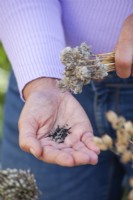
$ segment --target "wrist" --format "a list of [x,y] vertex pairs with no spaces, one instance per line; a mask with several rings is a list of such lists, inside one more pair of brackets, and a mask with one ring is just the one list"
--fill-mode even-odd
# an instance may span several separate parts
[[43,90],[43,92],[52,90],[53,89],[59,91],[57,84],[57,79],[53,78],[38,78],[30,82],[24,87],[23,92],[24,99],[27,100],[30,95],[35,93],[38,92],[42,92]]

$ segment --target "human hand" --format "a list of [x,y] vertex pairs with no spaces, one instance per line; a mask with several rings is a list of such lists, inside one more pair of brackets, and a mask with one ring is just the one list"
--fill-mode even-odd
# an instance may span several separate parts
[[133,77],[133,14],[126,19],[123,25],[122,30],[121,32],[117,43],[115,56],[116,70],[119,77],[124,78],[128,78],[131,74]]
[[[92,140],[93,138],[92,128],[89,120],[85,112],[81,106],[75,98],[68,92],[62,93],[56,86],[56,80],[48,78],[41,78],[43,79],[38,79],[28,84],[28,85],[24,91],[24,95],[26,99],[26,102],[20,117],[19,124],[19,139],[20,147],[24,150],[33,154],[37,158],[49,163],[53,163],[58,164],[64,166],[73,166],[85,164],[96,164],[98,159],[99,149],[94,144]],[[46,137],[51,131],[56,129],[58,125],[61,127],[67,124],[70,128],[71,126],[70,133],[65,139],[64,143],[59,143],[52,141],[50,137]]]

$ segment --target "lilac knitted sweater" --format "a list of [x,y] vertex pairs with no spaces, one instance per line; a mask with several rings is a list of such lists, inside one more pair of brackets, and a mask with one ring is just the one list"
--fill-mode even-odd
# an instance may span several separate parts
[[74,46],[78,45],[84,41],[93,46],[93,52],[96,53],[108,52],[113,50],[119,36],[123,21],[133,12],[133,0],[4,0],[0,0],[0,37],[14,70],[17,80],[20,92],[28,82],[39,77],[51,77],[60,78],[64,67],[60,61],[60,53],[65,46]]

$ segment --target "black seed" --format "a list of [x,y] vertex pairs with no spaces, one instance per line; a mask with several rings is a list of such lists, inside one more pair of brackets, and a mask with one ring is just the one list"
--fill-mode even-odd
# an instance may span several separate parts
[[70,128],[67,128],[68,125],[66,124],[65,126],[61,127],[58,125],[56,129],[52,132],[50,132],[50,134],[46,137],[49,137],[54,141],[58,143],[63,143],[65,139],[67,136],[68,135],[72,132],[68,131],[72,128],[68,127]]

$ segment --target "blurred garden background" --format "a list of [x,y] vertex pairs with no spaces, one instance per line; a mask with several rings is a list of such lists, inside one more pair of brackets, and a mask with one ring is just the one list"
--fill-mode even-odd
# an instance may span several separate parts
[[1,142],[2,132],[2,127],[3,111],[3,106],[5,95],[7,88],[8,83],[8,79],[10,68],[10,64],[7,57],[3,47],[1,43],[0,44],[0,140]]

